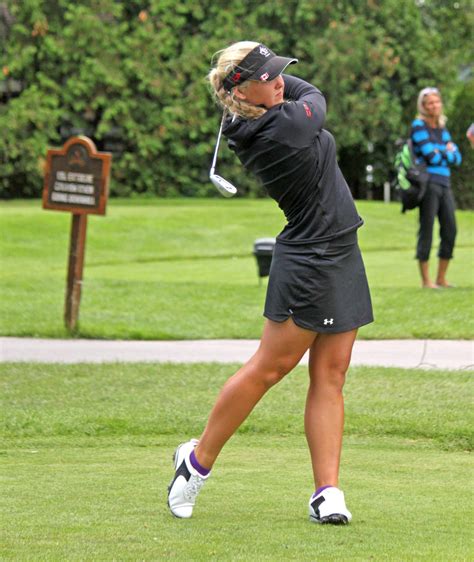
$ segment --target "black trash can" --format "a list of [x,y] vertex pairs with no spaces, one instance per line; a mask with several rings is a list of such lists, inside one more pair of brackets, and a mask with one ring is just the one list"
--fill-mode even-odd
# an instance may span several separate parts
[[256,257],[259,280],[260,282],[262,277],[265,277],[269,275],[273,252],[275,244],[275,238],[262,238],[255,240],[253,253]]

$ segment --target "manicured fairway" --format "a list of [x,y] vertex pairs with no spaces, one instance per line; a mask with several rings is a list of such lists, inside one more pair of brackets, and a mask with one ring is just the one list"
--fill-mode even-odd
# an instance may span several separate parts
[[[78,335],[82,337],[140,339],[258,338],[261,332],[266,280],[259,287],[252,249],[255,238],[277,235],[284,223],[283,216],[272,200],[163,200],[111,200],[106,217],[89,217],[85,272]],[[359,233],[373,298],[376,322],[360,330],[361,338],[474,338],[474,229],[472,212],[458,212],[459,234],[450,277],[456,289],[433,291],[420,289],[414,251],[417,222],[415,213],[400,215],[399,204],[360,201],[356,204],[366,223]],[[0,202],[0,241],[0,335],[20,336],[68,337],[63,325],[63,313],[70,220],[70,213],[42,211],[39,201]],[[436,263],[436,242],[433,251],[433,271]]]
[[312,488],[310,465],[302,426],[306,373],[300,367],[269,393],[222,453],[212,477],[201,494],[192,521],[172,519],[166,507],[166,488],[172,474],[171,453],[180,440],[199,434],[216,392],[234,367],[213,364],[183,365],[136,364],[78,365],[1,364],[2,440],[1,452],[2,476],[2,560],[328,560],[472,560],[472,462],[468,451],[472,449],[472,372],[414,371],[372,368],[351,369],[346,387],[347,433],[344,446],[341,482],[355,521],[345,528],[321,527],[307,522],[306,503]]
[[166,491],[171,469],[170,456],[178,438],[166,437],[123,443],[107,439],[91,448],[55,442],[7,451],[5,473],[4,522],[2,560],[270,560],[434,560],[445,561],[468,560],[472,555],[472,495],[468,489],[472,467],[467,454],[459,452],[443,453],[395,439],[366,441],[354,437],[346,440],[342,481],[354,520],[348,528],[332,528],[313,525],[307,520],[306,505],[311,489],[308,458],[303,437],[238,436],[232,441],[199,499],[194,518],[189,521],[173,519],[166,506]]

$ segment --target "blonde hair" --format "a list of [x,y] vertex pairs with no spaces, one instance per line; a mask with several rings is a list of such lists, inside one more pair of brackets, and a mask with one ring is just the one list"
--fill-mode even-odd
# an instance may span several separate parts
[[[238,115],[246,119],[256,119],[265,114],[267,110],[235,97],[233,89],[228,93],[223,86],[223,81],[228,74],[236,67],[249,52],[259,45],[259,43],[248,41],[242,41],[231,45],[227,48],[215,53],[213,59],[217,56],[217,62],[215,66],[209,73],[207,77],[211,87],[211,91],[213,96],[219,105],[233,114]],[[238,86],[241,91],[246,89],[249,84],[248,80]]]
[[[424,102],[426,97],[430,95],[437,95],[442,103],[442,99],[440,91],[434,87],[427,87],[422,89],[419,93],[417,101],[417,107],[418,113],[417,118],[421,119],[426,120],[428,116],[425,107]],[[447,117],[443,114],[441,114],[438,119],[437,125],[440,127],[444,127],[447,121]]]

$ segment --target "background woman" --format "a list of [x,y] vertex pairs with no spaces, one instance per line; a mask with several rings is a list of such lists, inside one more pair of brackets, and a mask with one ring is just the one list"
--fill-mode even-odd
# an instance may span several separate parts
[[[446,277],[449,262],[452,257],[456,234],[455,207],[453,195],[450,186],[450,167],[461,163],[461,155],[458,148],[452,141],[449,131],[445,128],[446,118],[443,114],[443,107],[440,92],[435,88],[424,88],[419,94],[417,103],[418,115],[412,123],[411,134],[415,155],[426,164],[430,178],[425,195],[420,205],[419,218],[420,223],[418,237],[416,256],[418,260],[423,287],[427,288],[450,287]],[[429,271],[429,259],[432,243],[434,221],[437,215],[440,227],[439,263],[436,282],[432,282]]]
[[252,42],[239,42],[220,52],[216,67],[208,75],[215,97],[228,113],[223,132],[245,168],[257,176],[285,214],[288,223],[277,238],[272,261],[264,313],[266,319],[259,347],[254,356],[227,381],[220,393],[199,441],[192,440],[177,447],[174,458],[176,473],[169,487],[168,504],[175,517],[191,517],[197,495],[225,443],[235,432],[265,393],[294,368],[309,349],[309,383],[305,412],[305,430],[311,456],[315,487],[309,501],[310,520],[322,523],[344,524],[352,520],[343,493],[338,487],[339,469],[344,419],[343,388],[357,328],[373,320],[367,280],[357,241],[357,230],[363,223],[357,212],[350,192],[337,164],[334,137],[323,128],[326,106],[324,98],[318,89],[301,79],[280,74],[288,65],[298,61],[276,55],[264,45]]

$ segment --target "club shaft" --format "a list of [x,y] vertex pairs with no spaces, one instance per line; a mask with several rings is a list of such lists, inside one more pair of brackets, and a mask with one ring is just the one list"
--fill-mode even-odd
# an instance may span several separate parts
[[210,172],[211,176],[214,173],[217,157],[219,147],[222,133],[223,126],[226,115],[226,111],[224,110],[222,117],[217,139],[216,145],[212,162]]

